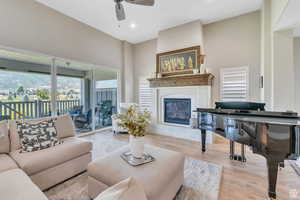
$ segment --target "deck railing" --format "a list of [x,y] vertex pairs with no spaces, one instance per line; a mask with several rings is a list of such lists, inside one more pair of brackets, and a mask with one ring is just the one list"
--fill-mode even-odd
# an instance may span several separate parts
[[[13,119],[11,120],[20,119],[28,119],[44,117],[52,115],[51,114],[51,101],[42,101],[36,100],[38,101],[32,101],[10,102],[1,102],[0,100],[0,120],[5,119]],[[67,112],[76,106],[80,106],[80,100],[61,100],[57,101],[57,111],[59,115],[69,113]]]

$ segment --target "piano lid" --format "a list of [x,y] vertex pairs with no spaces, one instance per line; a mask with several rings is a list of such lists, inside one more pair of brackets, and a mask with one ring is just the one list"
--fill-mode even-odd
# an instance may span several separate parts
[[247,110],[225,109],[217,109],[201,108],[197,108],[196,112],[213,113],[211,114],[227,115],[231,118],[237,120],[255,122],[260,122],[274,124],[289,125],[293,125],[300,126],[300,118],[297,113],[293,112],[281,112],[259,111]]

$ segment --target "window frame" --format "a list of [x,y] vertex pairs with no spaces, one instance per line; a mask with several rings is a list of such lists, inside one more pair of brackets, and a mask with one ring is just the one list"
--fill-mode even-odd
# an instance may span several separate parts
[[244,66],[240,67],[228,67],[220,69],[220,86],[219,90],[220,98],[221,101],[231,101],[233,100],[228,100],[224,99],[223,90],[224,86],[224,75],[227,71],[227,73],[231,71],[244,71],[246,74],[246,95],[245,99],[241,100],[235,100],[238,101],[249,101],[250,95],[250,75],[249,66]]

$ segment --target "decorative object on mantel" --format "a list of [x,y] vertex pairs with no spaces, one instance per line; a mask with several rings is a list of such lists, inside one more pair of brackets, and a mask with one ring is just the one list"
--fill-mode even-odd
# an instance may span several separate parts
[[209,68],[205,68],[204,74],[205,73],[206,74],[210,74],[211,73],[211,69]]
[[128,109],[126,113],[117,115],[120,120],[119,125],[125,129],[127,130],[130,135],[130,147],[132,156],[136,158],[137,159],[142,159],[142,158],[144,154],[144,142],[143,138],[145,135],[146,129],[147,127],[150,123],[151,118],[151,114],[146,110],[141,112],[138,109],[138,107],[133,105]]
[[199,69],[193,69],[193,74],[198,74],[199,73]]
[[[157,61],[156,65],[157,74],[159,74],[160,73],[162,77],[165,77],[177,75],[192,74],[199,73],[200,67],[200,65],[204,63],[204,61],[205,55],[201,55],[201,51],[200,46],[196,46],[188,48],[173,51],[157,54]],[[156,77],[159,78],[161,77]]]
[[156,72],[152,72],[151,74],[151,78],[157,78],[157,73]]
[[161,73],[157,73],[157,77],[155,78],[162,78],[162,74]]
[[211,86],[213,83],[214,76],[211,74],[190,74],[192,75],[176,76],[168,77],[156,78],[148,79],[151,88],[164,87],[171,87],[190,86]]

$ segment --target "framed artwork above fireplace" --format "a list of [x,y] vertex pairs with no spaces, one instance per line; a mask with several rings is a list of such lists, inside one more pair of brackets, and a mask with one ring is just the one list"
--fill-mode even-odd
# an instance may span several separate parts
[[172,76],[177,75],[192,74],[194,69],[200,69],[200,65],[204,62],[204,55],[201,55],[201,50],[200,46],[195,46],[189,48],[181,49],[173,51],[157,54],[157,65],[156,70],[157,74],[161,74],[163,76],[161,77]]

